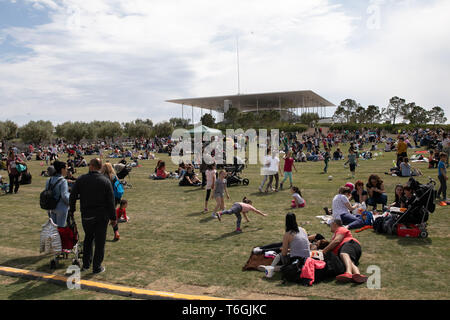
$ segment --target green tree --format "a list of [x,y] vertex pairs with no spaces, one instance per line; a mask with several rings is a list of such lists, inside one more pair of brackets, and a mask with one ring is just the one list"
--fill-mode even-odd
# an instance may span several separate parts
[[203,115],[200,120],[202,124],[208,127],[213,127],[215,123],[215,119],[216,120],[210,113],[207,113]]
[[365,118],[367,123],[371,124],[380,122],[381,114],[379,106],[369,105],[365,112]]
[[430,120],[433,124],[434,125],[439,124],[443,124],[447,122],[447,118],[445,117],[445,113],[443,109],[441,107],[437,106],[428,111],[428,115],[430,119]]
[[162,122],[155,125],[153,129],[153,135],[159,137],[166,137],[171,136],[174,129],[174,127],[170,122],[164,121],[166,122]]
[[169,121],[173,128],[187,128],[189,125],[189,121],[188,119],[176,118],[171,118]]
[[224,118],[226,122],[232,124],[233,128],[237,127],[236,126],[236,124],[240,116],[240,113],[238,109],[234,108],[230,108],[224,115]]
[[139,119],[133,122],[127,123],[124,125],[125,129],[125,131],[129,137],[136,138],[147,138],[151,137],[153,123],[151,122],[145,122]]
[[365,123],[366,119],[367,119],[366,110],[365,108],[360,105],[358,105],[358,106],[351,117],[354,123],[355,122],[360,124]]
[[4,121],[5,122],[0,121],[0,140],[11,140],[17,137],[18,128],[17,124],[12,121],[8,120]]
[[312,123],[320,120],[320,118],[318,114],[316,113],[302,113],[299,118],[299,122],[302,124],[305,124],[309,126]]
[[339,123],[345,123],[347,119],[347,116],[345,108],[342,106],[338,106],[333,116],[333,121]]
[[355,100],[351,99],[346,99],[340,103],[340,107],[341,107],[345,110],[343,114],[344,115],[346,119],[346,123],[350,123],[351,122],[353,123],[357,121],[356,116],[356,110],[361,106]]
[[99,128],[97,132],[97,136],[102,139],[106,139],[108,138],[112,140],[115,138],[119,137],[123,134],[123,130],[121,124],[118,122],[111,122],[107,121],[109,122],[102,122],[102,124]]
[[399,114],[404,120],[405,123],[408,119],[409,121],[409,116],[412,111],[416,106],[417,105],[413,102],[411,103],[405,103],[405,104],[401,106]]
[[403,106],[405,105],[405,99],[400,98],[396,96],[390,99],[388,107],[383,109],[383,111],[384,119],[387,120],[391,121],[392,124],[395,125],[397,119]]
[[28,143],[32,143],[39,144],[44,141],[49,141],[51,140],[54,128],[50,121],[45,121],[41,120],[39,121],[31,121],[25,125],[19,128],[19,136],[23,142]]
[[414,104],[414,105],[411,110],[406,117],[410,124],[427,124],[430,120],[428,113],[425,109],[421,107]]

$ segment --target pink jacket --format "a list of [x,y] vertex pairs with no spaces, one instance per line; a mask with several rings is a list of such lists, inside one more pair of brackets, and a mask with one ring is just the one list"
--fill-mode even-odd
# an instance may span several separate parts
[[310,279],[309,285],[311,286],[314,282],[315,278],[315,269],[323,269],[326,265],[327,264],[323,261],[316,260],[311,258],[307,258],[302,269],[301,273],[300,278],[306,279]]

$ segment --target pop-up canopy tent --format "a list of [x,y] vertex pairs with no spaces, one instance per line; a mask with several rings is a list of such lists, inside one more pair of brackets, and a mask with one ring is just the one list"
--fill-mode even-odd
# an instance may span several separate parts
[[187,132],[191,133],[189,134],[194,134],[199,133],[203,134],[207,133],[213,135],[221,135],[222,133],[223,132],[217,129],[210,128],[204,125],[201,126],[197,126]]

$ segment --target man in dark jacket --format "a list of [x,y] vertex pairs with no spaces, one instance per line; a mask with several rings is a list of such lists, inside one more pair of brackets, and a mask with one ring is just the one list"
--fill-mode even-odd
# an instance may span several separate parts
[[110,181],[103,175],[99,172],[102,166],[101,160],[97,158],[90,161],[89,166],[89,173],[81,176],[76,181],[72,189],[70,197],[70,210],[72,213],[76,211],[76,202],[79,197],[80,201],[80,208],[83,228],[85,233],[83,252],[83,270],[89,269],[92,259],[93,244],[95,240],[95,250],[93,260],[93,273],[100,273],[106,270],[101,264],[104,257],[104,251],[108,224],[109,219],[113,226],[117,223],[116,218],[114,200],[114,192]]

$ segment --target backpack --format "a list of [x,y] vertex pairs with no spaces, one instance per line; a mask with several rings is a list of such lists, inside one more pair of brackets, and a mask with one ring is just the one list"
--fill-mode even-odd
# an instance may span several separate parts
[[361,219],[365,226],[366,225],[372,225],[374,221],[372,213],[368,211],[364,211],[360,216]]
[[124,193],[124,189],[122,183],[116,178],[115,178],[113,183],[113,187],[114,195],[115,198],[120,200],[122,197]]
[[285,265],[281,268],[282,277],[283,281],[289,282],[300,283],[302,282],[300,277],[304,263],[306,259],[302,258],[300,258],[293,262],[293,263]]
[[53,186],[52,186],[49,181],[48,190],[47,188],[43,191],[41,192],[40,197],[40,205],[42,209],[47,210],[53,210],[56,208],[58,201],[59,203],[59,198],[57,201],[53,196],[53,192],[54,188],[58,185],[60,181],[65,180],[61,177],[55,182]]

